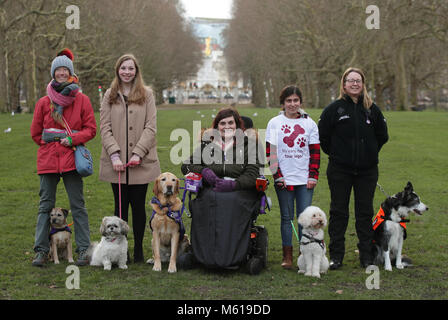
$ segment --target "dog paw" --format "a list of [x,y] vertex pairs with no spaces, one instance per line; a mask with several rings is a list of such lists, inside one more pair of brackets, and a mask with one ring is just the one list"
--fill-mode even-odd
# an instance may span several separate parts
[[300,270],[299,268],[298,273],[303,274],[305,273],[305,270]]
[[402,264],[397,264],[396,267],[398,269],[404,269],[404,265]]
[[128,269],[127,265],[125,264],[126,265],[119,266],[119,268],[124,270]]
[[385,266],[385,270],[388,271],[392,271],[392,266]]
[[104,266],[104,270],[110,271],[111,270],[111,266],[110,265],[108,266]]
[[168,268],[168,273],[176,273],[177,271],[177,269],[175,265],[174,267],[170,268]]
[[312,276],[312,273],[310,272],[305,272],[305,276]]
[[318,273],[314,273],[311,275],[312,277],[321,278],[320,274]]
[[60,264],[60,263],[57,259],[56,261],[55,259],[54,264]]
[[153,258],[151,258],[147,260],[146,263],[149,264],[154,264],[155,263]]
[[151,269],[154,271],[160,272],[162,269],[160,264],[158,265],[154,264],[153,268]]
[[69,259],[68,262],[70,263],[74,263],[74,260],[73,259]]

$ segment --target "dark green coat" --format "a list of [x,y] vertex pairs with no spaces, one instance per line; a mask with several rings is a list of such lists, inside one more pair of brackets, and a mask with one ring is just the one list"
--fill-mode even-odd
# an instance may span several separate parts
[[235,142],[232,148],[225,153],[220,146],[210,141],[202,141],[200,147],[196,149],[191,157],[180,167],[184,176],[190,172],[201,173],[204,168],[211,168],[219,178],[227,177],[234,178],[236,182],[236,190],[255,188],[256,180],[260,175],[260,162],[257,156],[257,142],[253,139],[249,139],[245,136],[238,139],[234,139],[240,143]]

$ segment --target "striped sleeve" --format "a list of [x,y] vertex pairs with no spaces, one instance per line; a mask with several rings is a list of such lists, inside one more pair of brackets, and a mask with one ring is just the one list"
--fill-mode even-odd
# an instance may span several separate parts
[[273,145],[268,142],[266,142],[266,156],[270,170],[273,175],[274,181],[278,179],[278,178],[282,178],[283,176],[280,169],[278,164],[277,151],[277,146]]
[[318,180],[319,175],[320,161],[320,144],[309,144],[310,159],[309,164],[309,179],[313,179]]

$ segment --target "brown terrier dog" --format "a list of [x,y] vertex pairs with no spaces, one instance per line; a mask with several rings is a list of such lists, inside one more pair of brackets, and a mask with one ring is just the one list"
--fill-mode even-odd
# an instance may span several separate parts
[[189,247],[190,243],[187,235],[181,236],[183,226],[180,215],[180,211],[182,207],[182,201],[178,198],[179,190],[179,179],[173,174],[169,172],[164,172],[156,179],[153,190],[155,197],[151,200],[151,205],[153,209],[153,214],[150,222],[150,226],[153,232],[152,244],[153,258],[148,260],[147,263],[154,263],[153,271],[162,271],[161,262],[165,262],[169,261],[168,272],[171,273],[177,272],[176,263],[177,256],[185,251]]
[[72,252],[71,231],[67,223],[66,219],[68,215],[68,210],[61,208],[53,208],[50,214],[50,222],[51,226],[50,237],[50,260],[54,260],[54,264],[59,264],[59,258],[67,259],[69,263],[74,263]]

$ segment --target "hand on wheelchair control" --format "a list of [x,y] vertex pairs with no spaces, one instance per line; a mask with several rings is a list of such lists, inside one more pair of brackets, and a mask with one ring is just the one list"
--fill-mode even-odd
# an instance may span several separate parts
[[210,186],[214,187],[216,182],[217,177],[218,178],[214,172],[209,168],[204,168],[201,173],[203,178],[205,179]]

